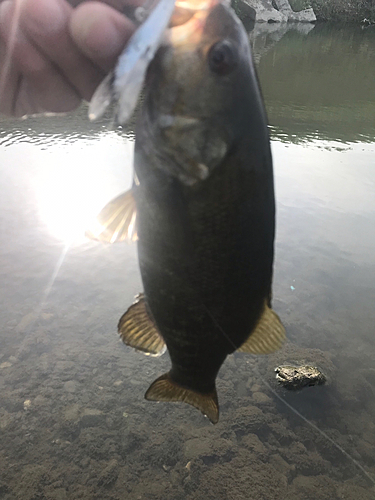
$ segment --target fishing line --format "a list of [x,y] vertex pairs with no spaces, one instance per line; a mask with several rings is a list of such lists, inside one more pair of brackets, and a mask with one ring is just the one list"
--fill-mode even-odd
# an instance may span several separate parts
[[286,406],[306,423],[315,430],[319,433],[338,449],[341,453],[360,469],[363,474],[368,478],[373,485],[375,485],[375,481],[369,473],[365,470],[363,466],[347,452],[337,443],[318,427],[314,423],[309,420],[297,410],[293,407],[281,396],[275,391],[267,381],[263,379],[257,367],[256,366],[255,370],[258,374],[262,382],[271,392],[275,396]]
[[[375,479],[365,470],[363,466],[323,431],[319,427],[309,420],[296,409],[287,402],[283,397],[279,395],[263,377],[259,370],[257,366],[255,366],[255,371],[261,381],[271,392],[276,398],[280,401],[291,411],[301,419],[313,429],[326,439],[333,445],[350,461],[358,468],[373,485],[375,485]],[[215,325],[234,348],[237,351],[237,347],[234,343],[219,324],[202,300],[201,304]]]

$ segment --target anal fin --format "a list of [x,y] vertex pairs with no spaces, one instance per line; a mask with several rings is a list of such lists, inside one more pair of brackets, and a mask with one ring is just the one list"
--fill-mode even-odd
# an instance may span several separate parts
[[193,406],[201,411],[205,415],[206,415],[213,424],[217,423],[219,419],[219,407],[216,389],[209,393],[200,393],[191,389],[184,388],[173,381],[168,372],[154,381],[146,392],[145,397],[148,400],[157,401],[184,402]]
[[102,209],[84,235],[90,239],[111,243],[122,241],[136,241],[137,237],[136,220],[136,206],[133,192],[136,187],[120,195],[111,201]]
[[248,338],[241,346],[238,350],[238,352],[242,352],[254,354],[268,354],[276,351],[281,348],[286,339],[285,329],[276,313],[266,303],[264,307],[263,312],[254,330],[253,330]]
[[148,355],[155,356],[160,356],[165,352],[166,346],[164,341],[147,309],[146,302],[143,294],[139,294],[134,302],[127,310],[120,319],[118,325],[118,332],[123,342],[128,345]]

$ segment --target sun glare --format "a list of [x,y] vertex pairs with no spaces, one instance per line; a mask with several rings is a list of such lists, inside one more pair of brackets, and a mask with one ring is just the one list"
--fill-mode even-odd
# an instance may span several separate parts
[[102,136],[97,142],[83,143],[80,139],[76,143],[62,146],[56,145],[48,148],[43,163],[38,171],[35,189],[41,221],[46,225],[53,236],[67,244],[78,244],[85,241],[85,232],[92,223],[100,209],[115,196],[130,187],[132,177],[133,141],[125,140],[120,141],[118,136],[108,134]]

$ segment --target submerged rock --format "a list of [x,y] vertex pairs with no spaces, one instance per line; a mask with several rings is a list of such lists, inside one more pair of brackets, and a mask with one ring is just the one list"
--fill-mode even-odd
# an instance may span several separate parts
[[105,421],[105,416],[101,410],[95,409],[85,408],[87,409],[84,409],[80,420],[82,428],[83,427],[92,427],[101,426]]
[[0,369],[3,369],[12,367],[12,363],[8,362],[4,362],[0,364]]
[[299,366],[285,365],[275,367],[276,376],[276,380],[287,389],[297,390],[306,386],[323,385],[326,381],[326,377],[317,367],[306,365]]
[[297,367],[318,367],[319,372],[324,374],[327,385],[329,382],[330,388],[336,388],[338,384],[338,379],[337,368],[332,360],[332,355],[327,351],[323,351],[318,349],[304,348],[298,346],[289,341],[279,352],[269,355],[265,361],[267,365],[267,370],[269,374],[268,381],[275,389],[278,385],[279,380],[275,378],[275,367],[281,367],[290,366],[294,368]]
[[98,486],[103,486],[108,487],[112,485],[117,480],[118,476],[118,462],[116,459],[112,459],[107,465],[101,472],[99,475],[98,482]]

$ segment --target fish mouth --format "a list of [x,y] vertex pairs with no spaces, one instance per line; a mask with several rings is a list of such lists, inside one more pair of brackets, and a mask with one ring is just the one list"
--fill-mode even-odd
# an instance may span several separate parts
[[175,10],[172,17],[168,37],[168,42],[177,47],[183,47],[184,45],[197,44],[201,39],[205,25],[206,20],[211,10],[219,4],[225,4],[230,5],[230,2],[226,0],[177,0],[175,4]]

